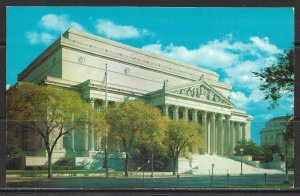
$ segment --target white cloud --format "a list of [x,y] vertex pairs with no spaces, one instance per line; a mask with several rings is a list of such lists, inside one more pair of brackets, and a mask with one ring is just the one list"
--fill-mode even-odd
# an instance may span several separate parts
[[210,41],[205,44],[201,45],[197,48],[189,49],[184,46],[179,46],[172,44],[170,44],[164,47],[159,42],[142,47],[142,49],[155,53],[164,55],[178,60],[214,70],[222,69],[228,77],[224,77],[224,82],[229,83],[240,91],[231,92],[231,97],[237,108],[245,109],[252,103],[258,103],[264,100],[264,94],[259,90],[260,80],[253,76],[252,72],[259,72],[261,69],[276,63],[276,55],[283,51],[270,42],[268,37],[261,38],[256,36],[250,37],[248,42],[243,42],[234,40],[232,35],[228,34],[222,41],[217,39]]
[[225,41],[214,40],[205,45],[201,45],[200,47],[193,49],[188,49],[184,46],[177,46],[173,44],[169,45],[163,49],[162,45],[160,43],[152,44],[142,47],[142,49],[152,52],[160,54],[179,60],[189,63],[211,68],[212,69],[216,69],[220,68],[229,67],[238,61],[238,55],[228,51],[229,43]]
[[48,45],[50,43],[54,40],[54,36],[52,34],[44,32],[41,33],[33,31],[34,32],[28,32],[26,33],[26,37],[30,44],[34,45],[37,44],[44,44]]
[[109,20],[102,19],[98,19],[96,25],[96,32],[107,37],[108,38],[123,39],[127,39],[140,37],[140,36],[149,34],[149,31],[145,29],[139,29],[133,26],[123,25],[116,24]]
[[[172,44],[172,43],[164,47],[159,42],[154,44],[150,44],[141,48],[151,52],[160,54],[179,60],[189,63],[204,67],[211,68],[209,69],[230,68],[234,69],[238,66],[234,66],[240,64],[243,70],[246,66],[248,68],[246,73],[250,73],[249,68],[253,71],[259,71],[256,69],[265,67],[268,63],[265,61],[277,59],[274,56],[282,51],[275,45],[270,43],[268,37],[260,38],[256,36],[249,37],[249,42],[245,43],[240,41],[232,41],[232,35],[227,35],[225,40],[220,40],[216,39],[208,42],[207,44],[201,45],[197,48],[189,49],[184,46],[179,46]],[[244,61],[245,56],[250,56],[256,60],[250,61]]]
[[235,107],[238,108],[245,109],[250,101],[248,98],[243,92],[238,91],[236,92],[231,92],[230,96],[232,101],[235,103]]
[[282,52],[283,51],[279,49],[276,45],[272,44],[269,43],[269,38],[267,37],[262,38],[262,39],[256,36],[252,37],[250,37],[250,39],[253,43],[253,46],[258,48],[261,49],[261,50],[266,52],[271,55],[277,54]]
[[45,29],[60,32],[60,33],[65,31],[69,28],[73,28],[84,31],[84,28],[78,23],[74,21],[69,20],[69,16],[68,15],[64,15],[49,14],[45,15],[41,18],[40,23]]

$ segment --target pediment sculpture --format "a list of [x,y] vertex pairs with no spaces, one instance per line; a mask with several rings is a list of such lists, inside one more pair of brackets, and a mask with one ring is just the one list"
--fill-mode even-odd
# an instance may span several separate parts
[[202,85],[196,86],[188,87],[180,89],[175,90],[170,93],[172,93],[180,95],[183,95],[188,97],[197,98],[201,100],[207,100],[215,102],[224,104],[228,104],[225,99],[220,96],[214,92],[210,89],[205,86],[206,85],[200,84]]

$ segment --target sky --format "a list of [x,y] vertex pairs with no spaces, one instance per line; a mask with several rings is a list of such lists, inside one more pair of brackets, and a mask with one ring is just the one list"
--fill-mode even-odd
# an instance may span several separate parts
[[202,8],[116,7],[7,7],[7,66],[6,81],[7,85],[17,83],[17,75],[23,70],[64,32],[69,28],[73,28],[84,31],[165,56],[203,68],[217,72],[220,76],[221,81],[232,85],[231,98],[236,108],[245,110],[254,118],[251,124],[251,137],[256,143],[260,144],[260,132],[267,121],[274,117],[283,116],[291,113],[294,100],[290,97],[284,97],[276,109],[268,110],[269,103],[263,100],[263,94],[259,89],[260,81],[252,75],[252,71],[258,71],[275,63],[279,54],[293,47],[294,39],[294,10],[290,8]]

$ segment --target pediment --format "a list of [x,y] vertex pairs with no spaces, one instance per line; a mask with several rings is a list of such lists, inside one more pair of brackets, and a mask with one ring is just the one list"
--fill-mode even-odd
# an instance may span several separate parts
[[234,104],[228,98],[223,95],[218,91],[204,81],[198,81],[183,85],[175,86],[165,89],[165,93],[192,99],[201,101],[217,103],[218,104],[229,106],[234,106]]

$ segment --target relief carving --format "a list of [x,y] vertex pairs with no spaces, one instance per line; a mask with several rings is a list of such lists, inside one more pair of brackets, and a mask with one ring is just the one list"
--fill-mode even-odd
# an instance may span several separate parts
[[198,85],[200,86],[189,87],[181,89],[176,90],[172,92],[172,93],[186,96],[196,98],[198,98],[202,100],[207,100],[219,103],[226,104],[226,101],[223,99],[218,95],[214,93],[214,92],[203,85]]
[[79,56],[81,57],[78,57],[78,61],[81,65],[82,64],[85,62],[85,58],[83,56]]

